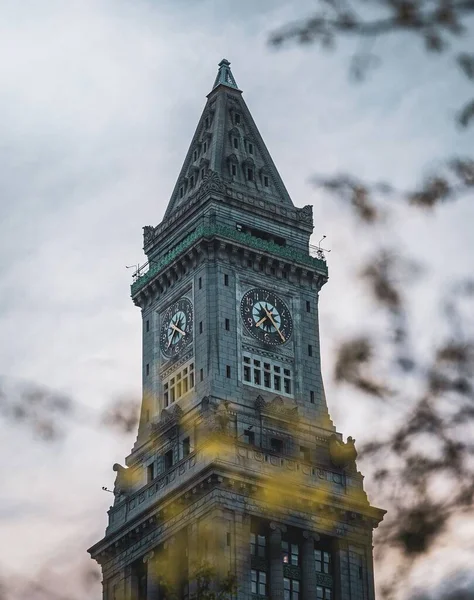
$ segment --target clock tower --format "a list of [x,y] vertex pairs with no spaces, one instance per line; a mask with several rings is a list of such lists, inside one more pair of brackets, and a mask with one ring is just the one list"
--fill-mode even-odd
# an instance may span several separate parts
[[237,590],[233,597],[238,600],[375,600],[372,561],[372,532],[385,513],[369,505],[355,461],[357,455],[352,438],[345,443],[329,417],[321,374],[318,317],[319,292],[329,277],[323,253],[308,244],[313,229],[312,206],[295,207],[283,183],[231,72],[229,61],[221,60],[219,69],[161,224],[144,227],[144,250],[148,261],[136,274],[131,290],[132,300],[141,309],[143,338],[143,397],[137,438],[125,466],[113,465],[117,474],[106,536],[88,551],[102,566],[104,600],[165,600],[170,580],[181,600],[189,599],[198,588],[195,570],[203,561],[211,565],[217,581],[230,574],[237,578]]

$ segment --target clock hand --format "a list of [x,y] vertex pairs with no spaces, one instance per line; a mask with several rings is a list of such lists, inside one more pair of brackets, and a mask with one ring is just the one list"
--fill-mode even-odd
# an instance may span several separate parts
[[256,327],[259,327],[267,318],[267,316],[265,316],[256,323]]
[[284,336],[281,332],[276,323],[271,312],[268,311],[264,305],[262,305],[268,317],[277,331],[283,342],[287,341],[286,340]]
[[171,322],[170,326],[173,330],[177,331],[183,335],[184,336],[185,336],[185,332],[178,327],[172,323]]
[[174,327],[170,338],[168,344],[167,348],[169,348],[172,342],[173,338],[175,334],[175,329]]

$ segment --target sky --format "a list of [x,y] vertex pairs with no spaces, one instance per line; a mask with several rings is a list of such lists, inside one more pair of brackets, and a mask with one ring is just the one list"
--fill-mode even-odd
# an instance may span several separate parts
[[[399,209],[383,233],[359,225],[335,199],[313,189],[311,175],[350,172],[370,181],[388,180],[405,190],[448,155],[469,153],[473,146],[473,132],[460,132],[454,125],[454,114],[471,91],[448,57],[428,57],[418,41],[395,37],[376,43],[381,63],[362,83],[354,83],[348,73],[353,44],[343,43],[333,52],[291,45],[278,51],[267,45],[270,33],[283,24],[311,13],[316,2],[305,0],[293,4],[280,0],[241,1],[219,0],[0,0],[0,307],[0,376],[8,390],[30,382],[72,397],[83,407],[79,425],[67,425],[64,439],[46,444],[33,436],[30,429],[0,419],[0,574],[59,578],[87,567],[86,548],[103,536],[111,496],[100,487],[113,487],[112,463],[123,461],[134,442],[134,433],[123,437],[96,425],[100,412],[116,398],[140,398],[141,312],[130,301],[131,265],[145,261],[142,251],[142,226],[160,223],[220,61],[224,57],[231,61],[233,73],[295,205],[314,205],[314,244],[324,235],[331,278],[321,293],[320,314],[324,374],[330,412],[339,430],[362,441],[370,439],[373,427],[384,428],[383,414],[374,418],[373,406],[347,390],[334,387],[330,376],[335,348],[347,333],[374,330],[384,324],[355,275],[362,262],[382,242],[431,266],[417,285],[412,311],[420,349],[435,344],[439,292],[472,268],[474,203],[464,200],[423,216]],[[472,559],[469,536],[458,540],[461,565]],[[100,597],[96,586],[89,597]]]

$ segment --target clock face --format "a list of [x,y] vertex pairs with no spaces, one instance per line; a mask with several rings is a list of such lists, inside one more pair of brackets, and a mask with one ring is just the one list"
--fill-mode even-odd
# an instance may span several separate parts
[[246,330],[256,339],[266,344],[273,345],[278,345],[286,343],[291,337],[293,329],[293,324],[290,312],[284,301],[271,291],[261,288],[255,288],[245,293],[241,301],[241,316]]
[[173,357],[180,353],[192,341],[193,333],[193,309],[192,304],[188,298],[181,298],[170,306],[161,316],[160,345],[161,350],[164,356],[169,357]]

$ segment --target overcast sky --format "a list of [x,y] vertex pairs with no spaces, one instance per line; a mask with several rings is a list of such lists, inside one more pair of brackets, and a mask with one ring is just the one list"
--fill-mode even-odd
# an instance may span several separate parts
[[[312,47],[274,51],[267,45],[268,34],[281,24],[309,13],[315,3],[307,0],[292,4],[279,0],[172,0],[0,0],[0,373],[9,385],[31,381],[72,396],[94,414],[118,396],[139,397],[141,374],[140,312],[129,299],[131,274],[124,266],[142,262],[142,227],[161,220],[221,58],[229,59],[237,82],[296,206],[314,205],[316,243],[325,233],[331,279],[321,293],[321,326],[328,404],[339,431],[363,441],[381,424],[371,418],[373,407],[331,384],[332,349],[348,331],[362,331],[379,323],[365,292],[353,276],[363,257],[381,240],[392,243],[433,268],[418,288],[413,308],[420,346],[432,344],[437,332],[432,325],[440,288],[472,269],[474,204],[467,201],[445,207],[428,218],[400,210],[388,233],[377,234],[356,225],[336,201],[315,191],[308,182],[312,173],[352,172],[371,181],[388,180],[403,188],[412,185],[440,158],[473,150],[473,133],[460,133],[453,124],[455,112],[469,95],[469,87],[447,58],[427,57],[417,41],[395,37],[377,46],[383,64],[362,84],[353,84],[348,75],[350,44],[330,54]],[[73,565],[88,563],[85,548],[103,535],[111,496],[100,489],[113,484],[112,463],[123,462],[135,436],[122,437],[91,427],[92,416],[60,442],[46,444],[32,439],[31,430],[0,421],[0,572],[35,575],[53,567],[58,577]],[[459,564],[469,561],[469,539],[460,540]]]

